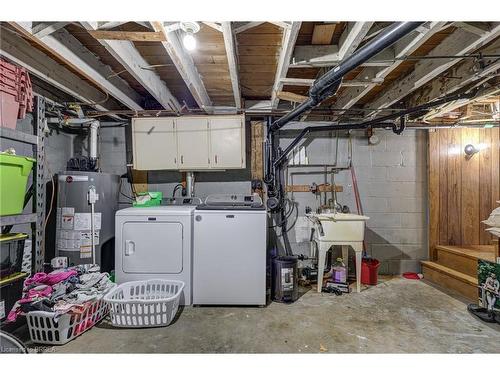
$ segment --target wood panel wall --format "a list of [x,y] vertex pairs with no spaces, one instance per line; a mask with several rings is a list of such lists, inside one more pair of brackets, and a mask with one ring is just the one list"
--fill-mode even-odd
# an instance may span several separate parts
[[[435,245],[466,245],[491,244],[492,237],[484,230],[486,226],[480,222],[486,219],[491,211],[499,205],[495,202],[500,199],[500,158],[499,154],[500,142],[499,128],[483,129],[441,129],[429,132],[429,246],[431,259],[435,259]],[[464,147],[468,144],[472,144],[478,147],[482,146],[482,150],[470,158],[465,156]]]

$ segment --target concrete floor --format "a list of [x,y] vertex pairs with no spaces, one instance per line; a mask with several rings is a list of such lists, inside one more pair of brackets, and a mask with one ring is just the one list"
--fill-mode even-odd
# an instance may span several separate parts
[[500,353],[500,325],[485,324],[471,316],[466,310],[466,304],[421,281],[392,278],[359,293],[337,296],[308,291],[296,303],[289,305],[274,303],[265,308],[213,307],[185,308],[176,322],[169,327],[144,329],[116,329],[104,321],[72,342],[60,347],[46,348],[42,351],[62,353],[296,353],[423,353]]

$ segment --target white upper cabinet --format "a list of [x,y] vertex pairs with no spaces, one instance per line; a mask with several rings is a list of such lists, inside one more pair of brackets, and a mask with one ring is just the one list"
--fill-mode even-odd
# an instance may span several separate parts
[[133,119],[132,124],[134,168],[141,170],[156,170],[160,169],[175,170],[190,170],[194,171],[236,169],[245,168],[245,124],[243,115],[233,115],[221,116],[189,116],[166,118],[141,118]]
[[221,169],[245,168],[245,145],[244,122],[243,117],[216,117],[210,119],[210,132],[211,160],[212,168]]
[[193,170],[206,169],[210,168],[209,139],[209,122],[207,117],[180,117],[176,119],[178,151],[178,168],[184,170]]
[[137,118],[132,120],[133,148],[133,161],[134,169],[141,170],[151,170],[174,169],[178,169],[177,156],[177,145],[175,131],[175,124],[173,118]]

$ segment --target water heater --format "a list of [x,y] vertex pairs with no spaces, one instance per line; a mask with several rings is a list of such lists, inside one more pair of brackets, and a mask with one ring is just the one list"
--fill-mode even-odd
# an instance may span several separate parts
[[[93,245],[95,249],[95,262],[100,265],[103,270],[109,271],[114,264],[114,233],[115,213],[118,207],[118,200],[120,176],[106,173],[83,171],[67,171],[58,173],[58,184],[56,226],[56,256],[68,257],[69,265],[92,263],[93,259]],[[92,199],[93,195],[98,200]],[[95,202],[92,206],[91,202]]]

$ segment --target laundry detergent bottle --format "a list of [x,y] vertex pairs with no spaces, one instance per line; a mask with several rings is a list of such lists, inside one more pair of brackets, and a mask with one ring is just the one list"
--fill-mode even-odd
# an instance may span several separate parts
[[332,269],[332,281],[336,283],[346,283],[347,281],[347,269],[344,263],[342,258],[337,258],[336,262],[333,264]]

